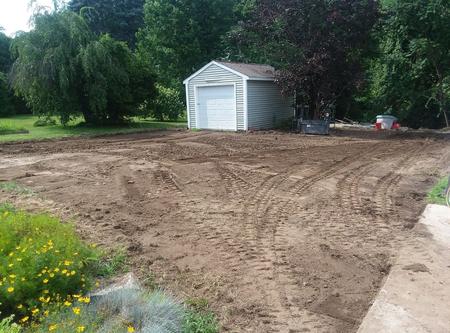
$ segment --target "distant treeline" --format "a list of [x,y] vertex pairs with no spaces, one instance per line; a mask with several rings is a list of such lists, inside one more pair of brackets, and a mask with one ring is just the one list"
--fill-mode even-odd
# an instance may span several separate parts
[[22,99],[33,113],[59,116],[63,124],[72,117],[82,115],[89,124],[121,123],[132,116],[152,116],[159,119],[177,119],[184,111],[183,79],[212,59],[271,64],[278,69],[278,81],[284,93],[296,96],[296,104],[312,118],[318,118],[329,112],[337,118],[346,117],[361,121],[372,121],[377,114],[389,113],[398,117],[402,123],[414,127],[448,127],[450,96],[450,2],[445,0],[146,0],[72,0],[55,8],[37,10],[33,20],[35,29],[26,33],[18,33],[12,40],[0,32],[0,115],[24,110]]

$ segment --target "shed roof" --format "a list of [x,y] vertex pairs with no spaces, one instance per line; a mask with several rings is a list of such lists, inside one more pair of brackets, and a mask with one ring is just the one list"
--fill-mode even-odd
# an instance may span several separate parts
[[217,61],[219,63],[233,70],[243,74],[249,77],[249,79],[275,79],[275,70],[272,66],[268,65],[260,64],[251,64],[231,62]]
[[196,76],[212,65],[216,65],[221,67],[233,73],[238,75],[247,80],[264,80],[275,81],[275,70],[272,66],[260,64],[249,64],[232,62],[220,61],[212,61],[183,81],[184,85],[188,83],[190,79]]

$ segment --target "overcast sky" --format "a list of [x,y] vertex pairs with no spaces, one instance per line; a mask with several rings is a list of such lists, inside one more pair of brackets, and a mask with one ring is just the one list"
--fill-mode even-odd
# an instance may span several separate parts
[[[30,17],[32,13],[32,9],[29,9],[28,5],[31,0],[0,0],[0,26],[4,28],[6,34],[11,35],[20,30],[24,31],[28,31],[30,28],[28,23]],[[48,6],[53,9],[52,0],[37,0],[36,2],[41,6]]]

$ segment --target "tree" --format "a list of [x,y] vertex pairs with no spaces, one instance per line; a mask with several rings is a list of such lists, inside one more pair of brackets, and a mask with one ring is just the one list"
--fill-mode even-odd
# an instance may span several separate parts
[[144,7],[144,26],[138,34],[138,47],[142,57],[147,59],[157,71],[158,82],[166,86],[179,88],[183,79],[204,64],[213,59],[223,56],[223,38],[235,22],[234,9],[235,0],[147,0]]
[[0,26],[0,72],[7,73],[9,70],[12,63],[11,59],[10,50],[11,38],[10,38],[1,30],[3,30]]
[[69,11],[51,13],[39,13],[34,18],[34,29],[15,38],[13,48],[16,58],[12,70],[12,78],[13,86],[17,93],[24,97],[34,113],[42,115],[57,115],[63,124],[68,122],[72,117],[82,114],[86,122],[92,124],[120,123],[128,116],[138,115],[142,111],[141,106],[155,94],[153,75],[148,70],[129,49],[124,42],[118,42],[106,34],[97,39],[82,16]]
[[395,0],[387,3],[383,27],[380,36],[380,43],[381,55],[377,60],[372,82],[373,92],[373,98],[387,111],[397,115],[408,124],[413,127],[427,126],[434,127],[445,125],[449,127],[448,110],[450,102],[450,6],[448,0]]
[[83,14],[87,19],[92,30],[98,35],[109,33],[114,39],[127,42],[130,47],[134,48],[136,40],[136,34],[138,30],[143,24],[143,10],[144,0],[71,0],[68,4],[68,8],[76,13],[80,13],[83,9]]
[[378,8],[376,0],[259,0],[252,18],[246,22],[243,30],[247,32],[255,46],[268,61],[280,69],[278,81],[285,93],[290,94],[295,92],[298,104],[306,105],[312,118],[319,118],[323,112],[331,109],[342,95],[351,92],[363,82],[363,70],[361,63],[363,54],[368,47],[369,39],[371,30],[378,18]]

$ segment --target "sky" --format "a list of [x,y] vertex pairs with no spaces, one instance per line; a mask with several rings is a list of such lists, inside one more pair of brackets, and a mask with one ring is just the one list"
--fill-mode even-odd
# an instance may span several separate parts
[[[33,10],[29,8],[29,4],[30,0],[0,0],[0,27],[4,28],[6,34],[12,36],[15,32],[20,31],[30,31],[29,20]],[[52,0],[36,0],[37,4],[41,6],[48,6],[53,9]]]

